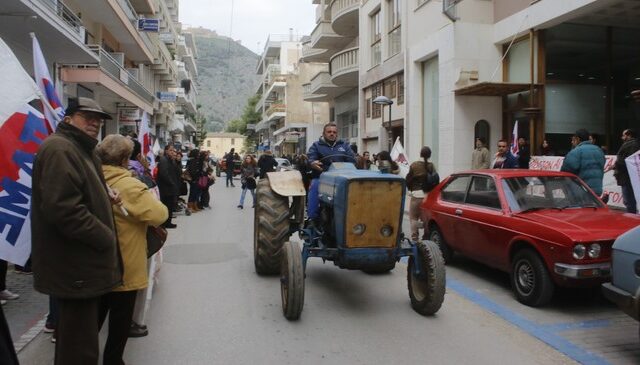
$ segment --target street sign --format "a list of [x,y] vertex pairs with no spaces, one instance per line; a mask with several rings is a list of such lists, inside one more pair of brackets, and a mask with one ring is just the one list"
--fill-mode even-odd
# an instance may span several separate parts
[[136,120],[140,121],[140,110],[137,108],[119,108],[117,115],[118,116],[117,120],[119,125],[121,126],[125,125],[134,126],[136,125]]
[[160,28],[160,24],[159,19],[145,18],[142,18],[138,19],[138,29],[142,31],[157,32],[159,32]]
[[159,91],[158,93],[157,91],[157,96],[160,102],[176,102],[177,96],[175,92],[163,91]]

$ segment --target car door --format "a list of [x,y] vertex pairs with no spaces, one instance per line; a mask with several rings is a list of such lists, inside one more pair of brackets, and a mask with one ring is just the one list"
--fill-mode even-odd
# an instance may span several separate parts
[[459,218],[458,213],[462,209],[465,197],[468,189],[471,176],[467,175],[459,175],[451,178],[451,180],[440,190],[440,194],[438,202],[439,206],[437,213],[436,221],[447,244],[455,250],[459,250],[460,244],[459,240],[457,236],[458,232],[457,227]]
[[456,237],[461,246],[460,252],[469,257],[494,267],[500,261],[506,250],[506,243],[501,239],[503,230],[501,222],[504,218],[502,207],[494,178],[490,176],[476,175],[471,178],[470,185],[464,203],[456,213],[458,218],[456,229],[457,233]]

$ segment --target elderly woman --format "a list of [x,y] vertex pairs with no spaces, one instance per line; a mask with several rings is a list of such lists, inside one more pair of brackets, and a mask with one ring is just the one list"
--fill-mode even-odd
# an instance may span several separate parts
[[100,325],[104,322],[109,311],[109,331],[104,353],[104,364],[123,364],[122,357],[130,329],[137,291],[146,288],[148,284],[147,269],[147,246],[146,233],[149,225],[157,226],[163,223],[168,217],[168,210],[160,201],[156,199],[143,182],[133,177],[128,168],[129,158],[133,150],[133,142],[124,136],[116,135],[109,135],[98,145],[97,152],[103,164],[103,172],[107,183],[110,188],[119,191],[122,205],[127,214],[120,209],[114,209],[114,215],[119,246],[123,264],[123,278],[122,285],[114,289],[103,297],[100,310]]

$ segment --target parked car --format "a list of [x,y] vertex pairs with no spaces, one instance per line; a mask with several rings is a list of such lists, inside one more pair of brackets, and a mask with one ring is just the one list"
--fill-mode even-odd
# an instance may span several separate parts
[[620,309],[636,320],[640,320],[640,225],[617,238],[612,247],[612,271],[611,282],[603,284],[603,293],[608,299],[617,304]]
[[294,169],[290,162],[287,159],[283,158],[275,158],[275,159],[278,164],[276,168],[276,171],[281,171],[286,170],[284,171],[292,170]]
[[518,301],[528,306],[542,306],[551,300],[555,287],[596,287],[606,280],[610,274],[611,245],[619,235],[640,224],[640,217],[611,210],[575,175],[562,172],[506,169],[502,170],[481,170],[458,173],[449,176],[430,192],[421,205],[423,220],[427,227],[429,238],[439,246],[446,261],[450,261],[454,252],[458,252],[474,260],[509,273],[513,290]]
[[[221,172],[225,172],[226,174],[226,159],[222,158],[221,157],[216,165],[216,176],[219,177],[221,176]],[[241,169],[242,161],[240,160],[234,160],[234,164],[233,175],[234,177],[240,174],[241,173]]]

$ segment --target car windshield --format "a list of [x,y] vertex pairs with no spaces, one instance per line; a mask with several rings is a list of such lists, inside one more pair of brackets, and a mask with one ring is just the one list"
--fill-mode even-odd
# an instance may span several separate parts
[[589,207],[594,208],[599,208],[604,205],[582,184],[575,178],[564,176],[532,176],[530,177],[520,177],[508,178],[503,180],[503,186],[508,204],[513,212],[520,212],[533,211],[543,209],[554,209],[585,208]]

